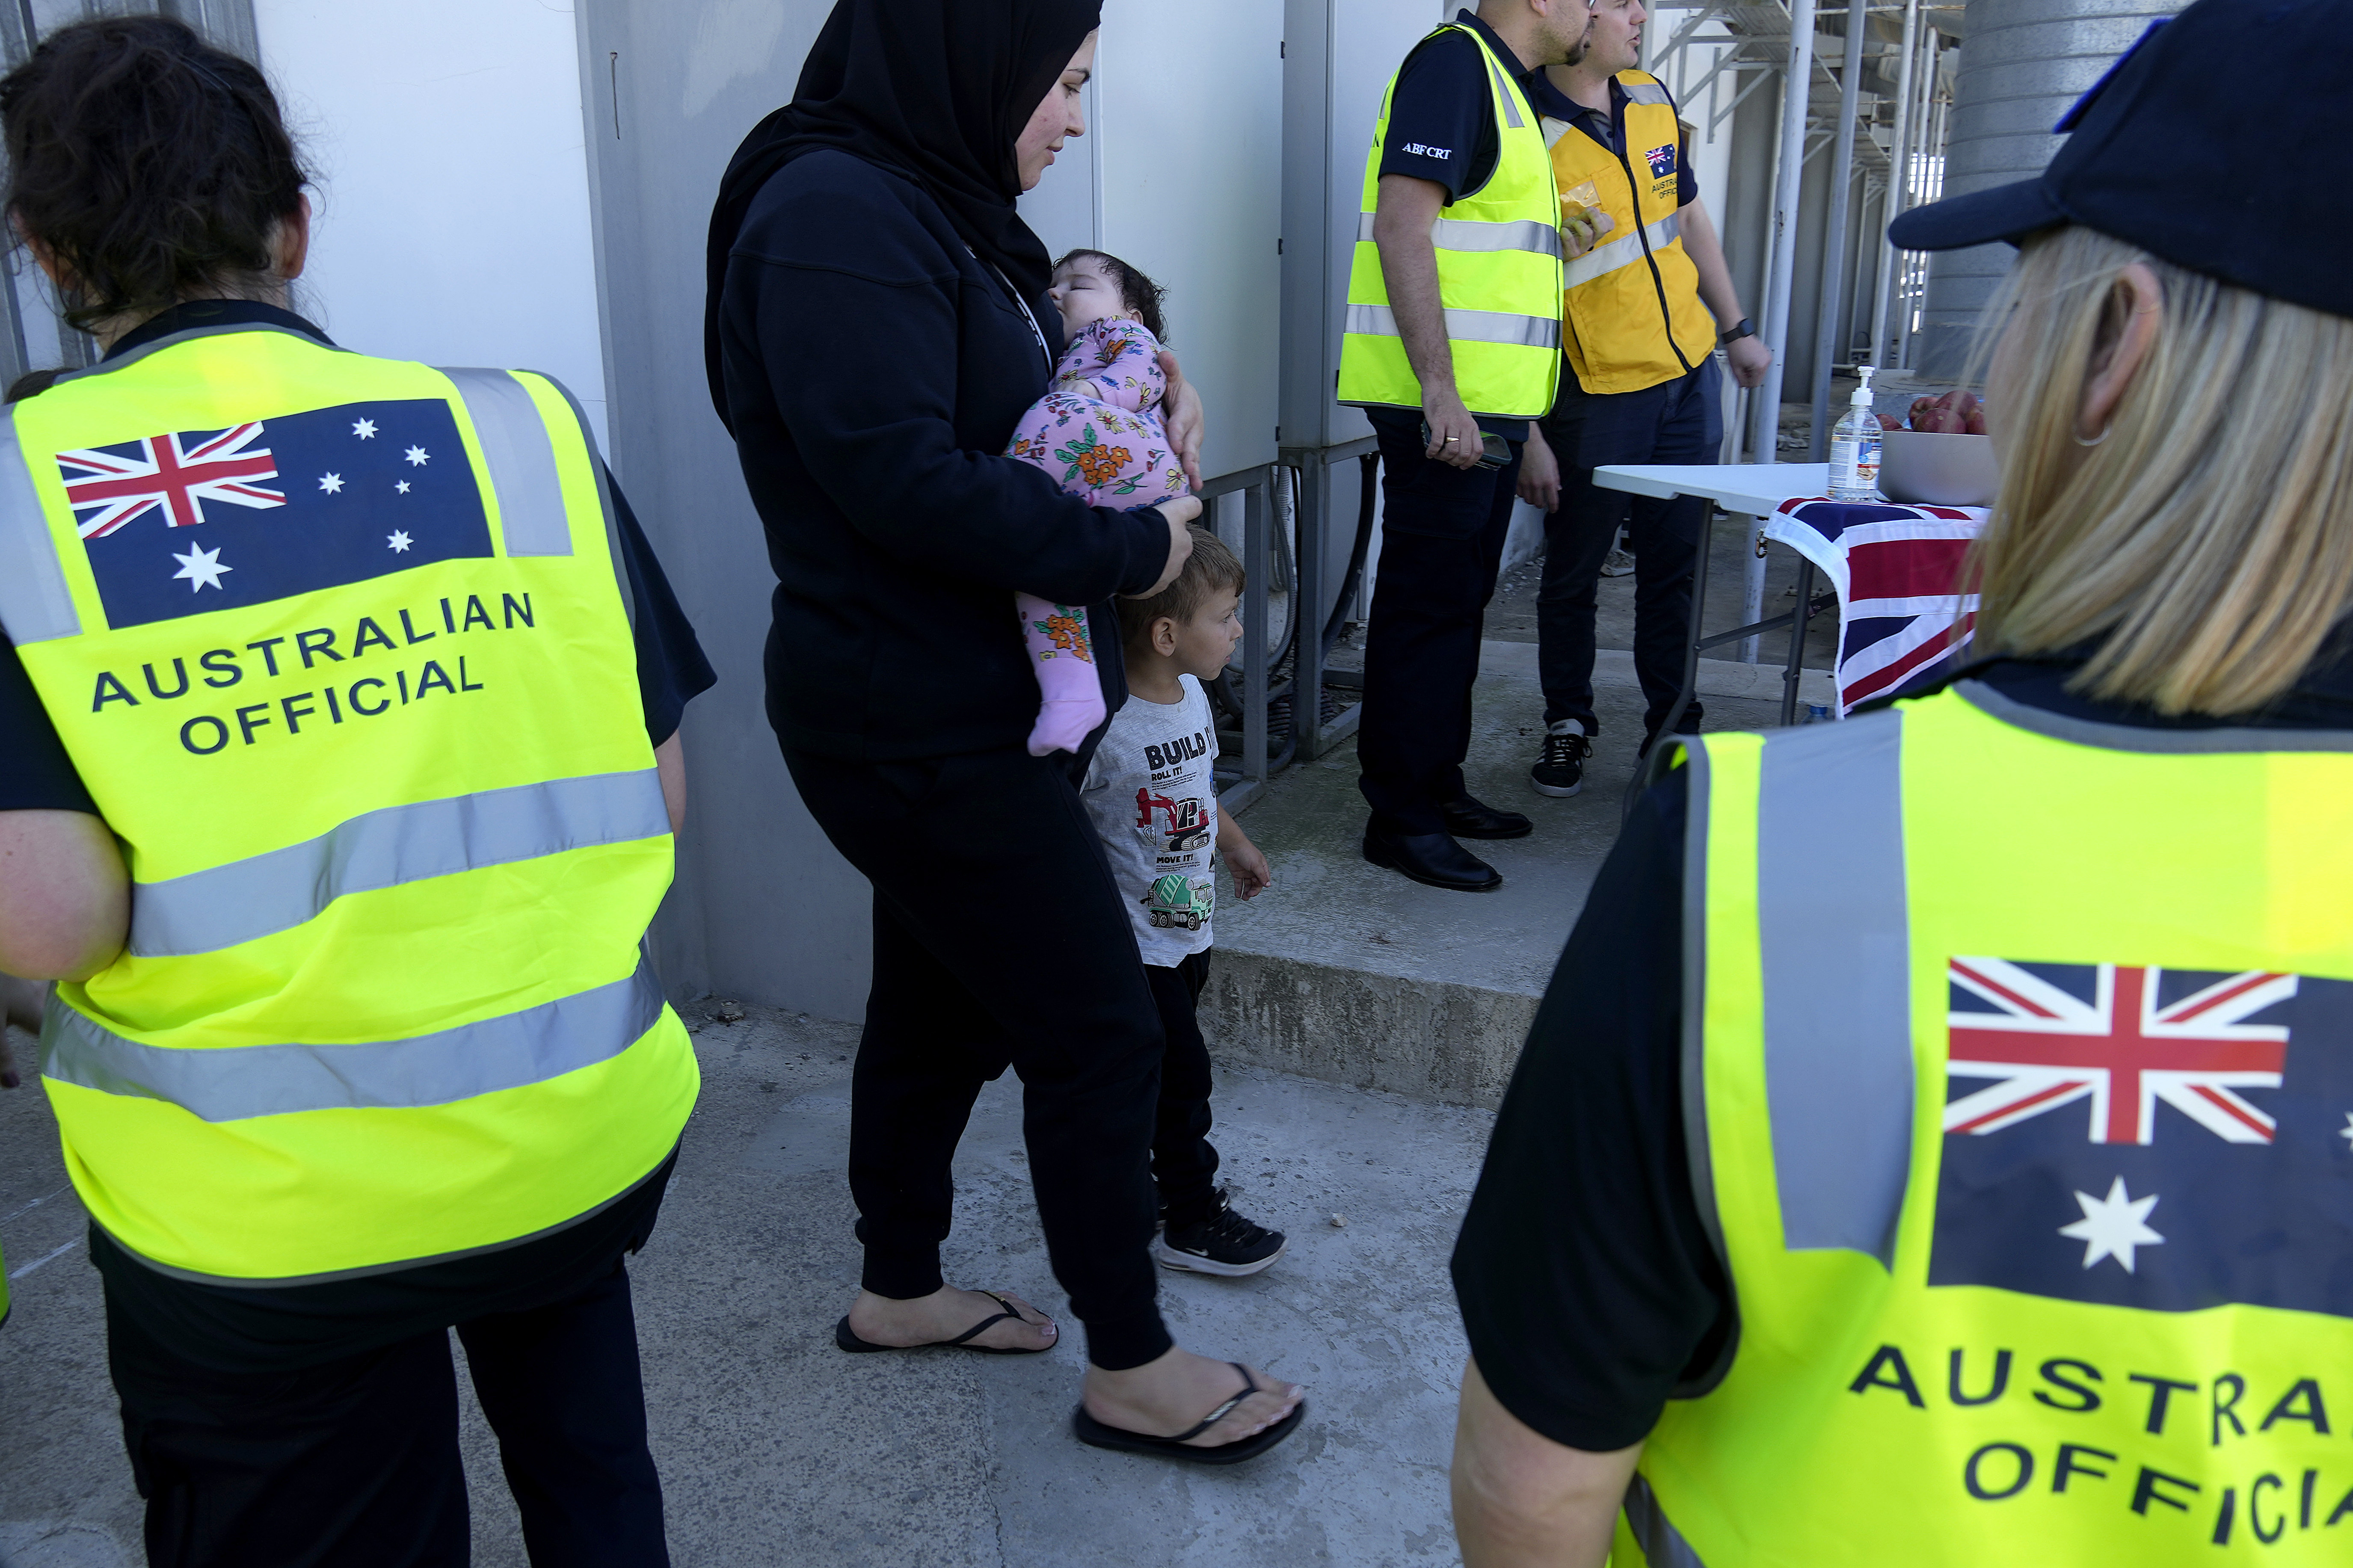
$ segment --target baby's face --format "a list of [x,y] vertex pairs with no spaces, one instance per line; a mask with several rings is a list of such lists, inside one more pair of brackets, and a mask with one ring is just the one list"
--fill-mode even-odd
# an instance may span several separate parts
[[1049,291],[1049,299],[1060,314],[1067,340],[1094,322],[1110,318],[1136,319],[1134,312],[1126,307],[1118,285],[1107,276],[1096,258],[1075,258],[1055,272]]

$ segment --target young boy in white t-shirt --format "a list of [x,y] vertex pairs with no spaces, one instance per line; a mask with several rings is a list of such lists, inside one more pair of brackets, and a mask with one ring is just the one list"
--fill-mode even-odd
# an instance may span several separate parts
[[1201,683],[1223,670],[1243,630],[1238,611],[1244,571],[1215,534],[1196,527],[1193,552],[1175,583],[1156,596],[1118,603],[1130,697],[1106,728],[1081,790],[1129,912],[1166,1037],[1152,1160],[1164,1222],[1153,1253],[1166,1267],[1229,1277],[1256,1274],[1281,1256],[1286,1238],[1240,1215],[1214,1179],[1219,1158],[1209,1142],[1211,1068],[1195,1011],[1208,972],[1215,889],[1212,852],[1223,854],[1239,896],[1250,900],[1271,883],[1267,861],[1237,824],[1219,812],[1211,765],[1218,753],[1213,717]]

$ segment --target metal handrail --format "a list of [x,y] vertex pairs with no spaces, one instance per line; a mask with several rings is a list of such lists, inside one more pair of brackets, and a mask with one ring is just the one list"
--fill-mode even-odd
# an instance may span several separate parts
[[[1368,437],[1325,447],[1282,447],[1273,462],[1244,468],[1205,482],[1195,492],[1206,500],[1239,491],[1244,498],[1244,648],[1240,698],[1242,752],[1239,772],[1220,791],[1220,803],[1236,811],[1258,796],[1274,774],[1294,760],[1318,758],[1355,731],[1362,704],[1355,702],[1327,722],[1322,710],[1324,689],[1346,685],[1325,672],[1327,618],[1324,611],[1327,546],[1333,521],[1330,466],[1377,452],[1377,438]],[[1281,647],[1264,637],[1271,566],[1276,469],[1291,469],[1296,530],[1288,626]],[[1270,754],[1270,710],[1287,698],[1293,710],[1289,738],[1280,754]],[[1292,679],[1279,682],[1272,678],[1287,649],[1293,660]]]

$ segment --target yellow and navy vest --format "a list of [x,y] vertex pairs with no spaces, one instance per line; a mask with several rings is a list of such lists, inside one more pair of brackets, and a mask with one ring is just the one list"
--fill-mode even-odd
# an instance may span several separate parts
[[1715,345],[1715,324],[1698,292],[1698,273],[1683,243],[1680,191],[1682,131],[1672,98],[1654,77],[1631,69],[1614,79],[1625,93],[1623,152],[1614,153],[1567,121],[1546,116],[1542,125],[1558,189],[1564,195],[1607,211],[1615,225],[1594,249],[1565,263],[1564,347],[1572,371],[1586,392],[1598,395],[1639,391],[1688,374],[1709,357]]
[[73,1184],[98,1225],[152,1267],[188,1279],[286,1282],[364,1273],[503,1245],[566,1225],[628,1190],[675,1146],[699,1085],[689,1038],[640,957],[640,940],[672,875],[672,842],[638,699],[631,633],[601,467],[568,395],[545,376],[378,361],[279,328],[228,327],[182,333],[59,381],[0,420],[0,619],[126,861],[132,888],[128,948],[101,973],[54,990],[40,1057]]
[[2086,722],[2021,706],[1978,681],[1836,725],[1691,740],[1684,1072],[1694,1184],[1736,1299],[1737,1342],[1711,1388],[1671,1404],[1644,1447],[1618,1540],[1618,1563],[1867,1565],[2343,1563],[2353,1548],[2353,734],[2256,730],[2162,731]]
[[[1536,116],[1492,49],[1475,30],[1447,24],[1423,41],[1461,31],[1476,43],[1488,68],[1498,137],[1497,167],[1483,185],[1442,208],[1432,232],[1440,296],[1460,396],[1470,413],[1495,417],[1540,418],[1551,410],[1559,374],[1561,270],[1558,203]],[[1358,230],[1350,273],[1336,398],[1346,405],[1419,408],[1422,395],[1392,311],[1374,233],[1380,169],[1396,83],[1394,76],[1385,95],[1365,169]]]

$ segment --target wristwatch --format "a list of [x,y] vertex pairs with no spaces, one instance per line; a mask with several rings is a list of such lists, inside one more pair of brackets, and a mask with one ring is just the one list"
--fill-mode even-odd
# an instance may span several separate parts
[[1744,317],[1735,327],[1720,334],[1719,345],[1727,345],[1742,338],[1755,336],[1756,331],[1751,321]]

